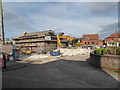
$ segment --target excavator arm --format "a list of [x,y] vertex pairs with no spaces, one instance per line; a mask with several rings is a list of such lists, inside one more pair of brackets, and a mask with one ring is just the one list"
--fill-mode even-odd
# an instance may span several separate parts
[[61,47],[60,37],[57,35],[57,46],[58,48]]
[[73,39],[72,38],[68,36],[63,36],[65,35],[61,36],[57,35],[57,47],[61,47],[61,43],[60,38],[67,38],[71,43]]

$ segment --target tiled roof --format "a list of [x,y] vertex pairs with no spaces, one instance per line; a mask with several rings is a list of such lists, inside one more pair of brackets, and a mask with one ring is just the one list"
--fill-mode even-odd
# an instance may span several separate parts
[[110,35],[107,37],[105,38],[120,38],[120,33],[115,33],[111,35]]
[[120,33],[115,33],[110,35],[104,39],[106,42],[120,42],[119,37],[120,39]]
[[86,40],[86,38],[89,38],[89,40],[96,39],[98,39],[98,34],[85,34],[87,35],[83,35],[82,38],[84,40]]

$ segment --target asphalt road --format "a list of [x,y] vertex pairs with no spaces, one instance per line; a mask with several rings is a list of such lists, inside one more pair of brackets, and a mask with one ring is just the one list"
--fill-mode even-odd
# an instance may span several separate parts
[[118,88],[118,83],[115,79],[105,72],[98,68],[96,68],[88,64],[87,62],[83,61],[62,60],[61,60],[57,60],[55,61],[39,65],[37,64],[28,64],[28,66],[20,69],[3,72],[2,79],[3,79],[2,83],[2,87],[5,88]]

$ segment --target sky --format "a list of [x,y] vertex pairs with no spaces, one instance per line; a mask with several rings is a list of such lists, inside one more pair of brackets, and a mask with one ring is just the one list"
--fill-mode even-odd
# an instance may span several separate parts
[[82,37],[83,34],[94,34],[98,33],[99,34],[99,38],[102,39],[109,35],[110,34],[114,33],[118,28],[118,3],[116,2],[3,2],[4,23],[5,31],[5,37],[8,38],[16,37],[22,33],[25,32],[37,32],[47,30],[54,30],[56,33],[63,32],[66,34],[64,35],[69,35],[75,37]]

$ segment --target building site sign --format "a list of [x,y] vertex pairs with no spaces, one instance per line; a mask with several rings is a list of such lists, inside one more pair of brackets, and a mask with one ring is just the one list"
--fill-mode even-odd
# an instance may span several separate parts
[[49,36],[45,36],[45,40],[51,40],[51,37]]

